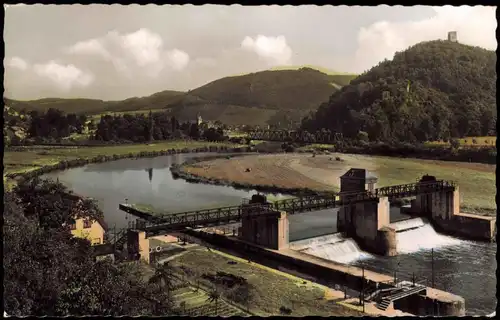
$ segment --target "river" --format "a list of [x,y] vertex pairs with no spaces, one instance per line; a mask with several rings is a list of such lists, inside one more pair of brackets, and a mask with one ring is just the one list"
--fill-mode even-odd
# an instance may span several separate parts
[[[105,216],[108,227],[125,228],[131,217],[118,209],[118,204],[124,202],[145,204],[170,212],[176,212],[221,206],[242,204],[242,198],[249,198],[255,191],[236,190],[230,187],[187,183],[181,179],[173,179],[169,167],[175,163],[181,163],[190,158],[203,156],[207,154],[181,154],[177,155],[138,159],[125,159],[49,173],[45,177],[57,179],[76,193],[96,199]],[[457,294],[465,298],[467,315],[477,314],[482,315],[493,312],[496,307],[496,244],[460,240],[435,234],[431,227],[427,226],[398,235],[407,253],[392,257],[380,257],[361,252],[349,263],[388,274],[396,273],[396,277],[411,280],[414,273],[417,280],[431,285],[433,269],[434,275],[435,287]],[[293,241],[330,234],[336,231],[336,210],[324,210],[290,216],[290,240]],[[400,220],[403,216],[394,207],[391,211],[391,220]],[[323,254],[340,250],[322,246]],[[341,250],[355,251],[351,246]],[[286,196],[276,194],[277,198]],[[313,252],[319,248],[312,247]],[[434,247],[433,255],[430,247]]]

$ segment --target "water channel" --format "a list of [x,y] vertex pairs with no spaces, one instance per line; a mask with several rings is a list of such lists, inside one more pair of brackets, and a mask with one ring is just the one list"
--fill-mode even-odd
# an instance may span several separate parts
[[[346,243],[341,246],[331,246],[332,236],[320,237],[318,241],[309,245],[308,253],[322,256],[340,253],[354,257],[349,260],[351,264],[365,267],[371,270],[393,275],[409,281],[414,275],[417,280],[430,285],[432,280],[432,270],[434,270],[435,287],[463,296],[466,301],[466,312],[470,315],[483,315],[493,312],[496,307],[496,244],[460,240],[436,234],[429,225],[420,228],[398,234],[405,253],[394,257],[381,257],[359,252],[355,245]],[[249,198],[255,191],[238,190],[229,187],[188,183],[181,179],[173,179],[169,167],[175,163],[181,163],[190,158],[203,156],[205,154],[186,154],[140,159],[125,159],[99,164],[91,164],[86,166],[48,174],[44,177],[57,179],[76,193],[96,199],[105,216],[108,227],[125,228],[130,218],[123,212],[118,210],[118,204],[124,202],[145,204],[170,212],[176,212],[229,205],[241,204],[243,198]],[[336,210],[324,210],[290,216],[290,240],[294,241],[326,235],[336,231]],[[404,217],[394,207],[391,211],[391,220],[398,220]],[[286,197],[282,195],[274,195],[275,198]],[[435,249],[431,258],[431,248]]]

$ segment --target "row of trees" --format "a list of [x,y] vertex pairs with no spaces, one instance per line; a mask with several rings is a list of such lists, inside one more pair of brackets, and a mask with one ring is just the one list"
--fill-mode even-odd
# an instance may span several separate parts
[[101,217],[102,213],[91,200],[78,200],[67,194],[64,186],[58,182],[35,180],[31,182],[23,183],[12,192],[5,194],[4,201],[4,239],[3,243],[4,261],[4,302],[5,312],[12,316],[60,316],[109,315],[113,316],[128,315],[170,315],[174,313],[171,298],[164,289],[164,285],[160,280],[147,283],[138,263],[115,264],[110,260],[95,261],[92,248],[88,240],[72,237],[68,224],[75,216],[93,218]]
[[33,111],[29,113],[30,117],[30,123],[28,131],[29,138],[45,138],[58,139],[67,137],[74,133],[82,134],[87,129],[88,119],[86,115],[77,115],[72,113],[68,114],[64,114],[61,110],[51,108],[44,113],[42,112]]
[[169,116],[168,112],[150,112],[149,115],[139,114],[109,115],[102,116],[94,135],[94,140],[107,141],[123,141],[142,142],[156,140],[178,139],[188,137],[192,139],[204,139],[212,141],[220,141],[225,139],[222,128],[209,128],[203,124],[200,125],[196,122],[185,122],[181,123],[173,116]]

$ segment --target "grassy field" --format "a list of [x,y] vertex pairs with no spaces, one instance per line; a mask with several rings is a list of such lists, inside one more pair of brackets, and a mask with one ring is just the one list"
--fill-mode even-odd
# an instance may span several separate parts
[[90,115],[90,118],[95,122],[93,123],[98,123],[100,120],[101,116],[110,115],[115,115],[122,116],[126,114],[136,115],[139,114],[143,114],[147,115],[150,111],[155,112],[164,112],[170,110],[168,109],[152,109],[150,110],[145,110],[125,111],[121,111],[115,112],[109,111],[111,112],[105,112],[97,114]]
[[220,146],[237,147],[238,145],[227,143],[218,143],[195,141],[171,141],[167,142],[162,142],[147,144],[121,145],[94,147],[45,147],[35,146],[22,151],[6,151],[4,154],[4,183],[7,189],[9,189],[16,184],[13,180],[5,178],[5,174],[14,173],[22,173],[38,169],[43,166],[56,164],[61,161],[65,160],[82,159],[90,159],[99,156],[108,156],[133,153],[138,154],[144,151],[155,152],[170,149],[191,149],[209,146]]
[[[464,210],[476,212],[486,209],[489,214],[495,214],[496,205],[495,201],[496,187],[495,165],[472,163],[379,157],[333,153],[329,155],[317,155],[313,157],[308,154],[251,155],[230,160],[222,159],[201,162],[185,168],[188,172],[206,177],[259,185],[272,185],[291,188],[298,187],[307,187],[311,189],[338,191],[340,181],[339,177],[351,168],[364,168],[375,173],[379,178],[378,186],[385,186],[412,183],[426,174],[434,175],[439,179],[455,181],[459,185],[461,197],[461,203]],[[251,168],[251,174],[245,174],[246,168]],[[339,157],[341,161],[337,161],[335,157]]]
[[[481,136],[477,137],[469,137],[458,139],[461,147],[475,147],[494,146],[496,145],[496,141],[497,137],[495,136]],[[425,143],[429,145],[444,146],[449,146],[450,144],[449,142],[439,141],[432,141]]]
[[310,152],[318,150],[325,150],[334,149],[335,146],[332,144],[309,144],[298,148],[297,151],[303,151]]
[[172,114],[180,121],[194,120],[199,113],[204,120],[214,121],[218,120],[223,123],[229,125],[263,125],[275,115],[279,111],[266,108],[259,108],[248,106],[243,106],[232,103],[223,104],[207,101],[203,103],[195,103],[191,105],[182,105],[172,108]]
[[[236,316],[248,316],[247,313],[234,307],[220,298],[217,303],[217,313],[215,313],[215,303],[209,301],[209,293],[205,291],[188,286],[181,288],[172,292],[173,298],[176,304],[183,312],[183,314],[191,316],[219,316],[223,317]],[[185,307],[181,307],[183,303]]]
[[[205,286],[214,286],[207,280],[200,277],[205,273],[211,274],[221,271],[246,278],[250,286],[250,296],[248,300],[249,311],[258,315],[267,316],[280,315],[280,307],[286,307],[292,310],[291,316],[297,317],[310,315],[327,316],[360,316],[364,314],[340,305],[327,298],[326,292],[309,282],[278,271],[248,263],[243,260],[225,255],[221,253],[211,252],[204,248],[199,248],[188,252],[172,261],[172,265],[178,267],[184,267],[186,277],[200,280]],[[227,295],[229,291],[222,291],[223,296]]]

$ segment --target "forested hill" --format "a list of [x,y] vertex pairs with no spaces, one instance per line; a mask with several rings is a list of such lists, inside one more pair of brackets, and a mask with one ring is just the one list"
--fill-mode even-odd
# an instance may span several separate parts
[[132,98],[121,101],[105,101],[93,99],[67,99],[51,98],[28,101],[21,101],[4,98],[5,104],[18,111],[23,110],[45,112],[51,108],[60,110],[66,113],[91,114],[148,110],[169,109],[172,115],[183,121],[194,120],[199,113],[204,119],[214,121],[218,120],[226,124],[244,124],[248,125],[287,124],[291,121],[300,123],[301,119],[311,111],[315,111],[320,104],[328,100],[331,94],[337,91],[356,76],[348,74],[326,74],[310,67],[299,67],[299,70],[271,70],[236,76],[222,78],[185,93],[176,91],[163,91],[147,97]]
[[146,97],[135,97],[124,100],[116,101],[106,101],[95,99],[74,99],[52,98],[46,98],[42,99],[25,101],[9,99],[4,97],[4,103],[17,111],[25,110],[32,111],[45,112],[50,109],[57,109],[65,113],[88,114],[97,114],[107,112],[116,112],[129,111],[146,110],[163,108],[170,103],[174,102],[185,92],[166,90]]
[[303,116],[307,115],[311,110],[315,111],[320,104],[328,100],[329,96],[340,89],[343,85],[349,82],[355,76],[342,74],[338,75],[326,74],[315,69],[303,67],[297,70],[271,70],[230,77],[221,78],[189,92],[182,99],[172,105],[175,109],[175,115],[181,119],[192,119],[199,112],[204,119],[220,121],[227,124],[244,124],[259,125],[283,123],[291,120],[299,122]]
[[314,115],[304,119],[302,125],[305,130],[313,131],[323,128],[342,133],[349,137],[355,137],[361,131],[366,132],[371,140],[392,141],[421,141],[445,139],[451,137],[496,135],[496,57],[495,52],[476,47],[445,41],[431,41],[417,44],[402,52],[396,53],[392,61],[384,61],[358,77],[340,91],[332,95],[327,103],[322,104]]

